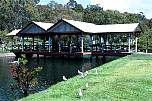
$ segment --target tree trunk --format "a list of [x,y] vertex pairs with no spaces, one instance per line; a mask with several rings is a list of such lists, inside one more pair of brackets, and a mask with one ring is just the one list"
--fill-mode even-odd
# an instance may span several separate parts
[[30,94],[28,94],[28,90],[26,89],[23,90],[24,97],[26,97]]

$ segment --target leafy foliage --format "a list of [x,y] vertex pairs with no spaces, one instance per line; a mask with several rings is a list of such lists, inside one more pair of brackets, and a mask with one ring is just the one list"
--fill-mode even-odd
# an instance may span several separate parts
[[24,56],[21,58],[19,58],[19,63],[15,63],[11,65],[10,66],[10,71],[13,78],[14,79],[16,80],[17,84],[16,86],[13,86],[18,88],[23,92],[24,96],[28,96],[30,87],[35,86],[37,83],[37,78],[38,74],[42,69],[42,67],[35,68],[31,69],[28,67],[26,65],[28,61],[26,60]]

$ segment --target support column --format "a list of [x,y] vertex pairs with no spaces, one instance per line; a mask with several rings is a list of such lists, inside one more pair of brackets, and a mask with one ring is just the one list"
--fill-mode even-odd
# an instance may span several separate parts
[[128,52],[131,52],[131,34],[129,32],[128,37]]
[[33,42],[32,40],[33,52],[34,50],[34,35],[32,38]]
[[138,50],[138,38],[136,34],[135,41],[136,45],[135,46],[135,51],[137,54]]
[[43,44],[43,51],[45,51],[45,37],[44,35]]
[[21,36],[22,44],[22,51],[24,51],[24,38],[25,37]]
[[49,53],[51,50],[51,38],[49,34],[49,41],[48,39],[49,49]]
[[93,50],[93,39],[92,34],[90,34],[91,44],[91,53]]
[[[13,45],[14,47],[13,41],[13,37],[15,36],[12,36],[12,51],[13,49]],[[16,46],[15,45],[15,47],[16,47]]]
[[70,54],[72,52],[71,41],[72,37],[71,39],[71,36],[69,36],[69,46]]
[[99,46],[100,52],[102,50],[101,47],[101,35],[99,35]]
[[79,52],[80,49],[79,44],[79,36],[77,36],[77,40],[76,47],[76,52]]
[[60,35],[58,35],[58,39],[59,43],[58,41],[59,47],[59,52],[61,52],[61,44]]
[[105,52],[103,50],[107,50],[107,45],[106,47],[107,39],[107,34],[104,34],[102,37],[104,42],[104,46],[103,44],[102,47],[102,52]]
[[97,53],[97,41],[98,35],[95,35],[95,47]]
[[84,50],[84,43],[83,34],[82,32],[81,39],[81,51],[83,54]]

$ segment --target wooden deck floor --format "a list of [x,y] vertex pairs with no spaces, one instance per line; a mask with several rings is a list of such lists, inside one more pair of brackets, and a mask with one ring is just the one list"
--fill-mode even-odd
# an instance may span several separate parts
[[12,51],[13,53],[18,54],[35,54],[49,56],[82,56],[86,55],[99,56],[124,56],[129,55],[132,53],[124,52],[115,52],[113,51],[114,52],[108,51],[101,52],[101,51],[86,52],[81,53],[83,52],[70,52],[72,53],[68,52],[55,52],[41,51]]

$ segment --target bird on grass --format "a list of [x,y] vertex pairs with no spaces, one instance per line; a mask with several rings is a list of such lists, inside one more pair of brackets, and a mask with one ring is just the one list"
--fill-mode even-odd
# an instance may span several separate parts
[[84,74],[84,76],[87,76],[89,73],[87,70]]
[[62,77],[64,81],[65,81],[69,80],[64,76]]
[[87,82],[83,88],[83,90],[86,90],[89,86]]
[[89,87],[88,83],[86,83],[85,86],[87,89]]
[[77,98],[81,98],[83,96],[81,88],[79,88],[78,92],[76,94]]
[[83,79],[84,77],[84,73],[79,70],[78,69],[78,73]]
[[95,74],[98,74],[98,71],[96,67],[95,70]]

